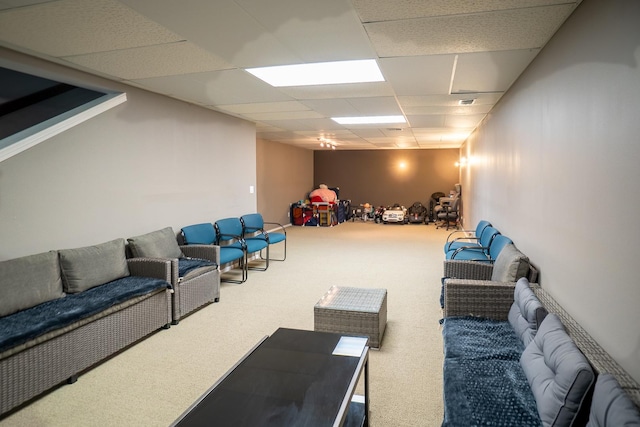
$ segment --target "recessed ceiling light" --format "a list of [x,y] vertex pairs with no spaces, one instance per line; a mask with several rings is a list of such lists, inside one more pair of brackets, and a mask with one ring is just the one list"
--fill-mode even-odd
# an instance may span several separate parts
[[391,116],[371,116],[349,117],[334,117],[331,119],[340,124],[378,124],[401,123],[406,123],[405,118],[401,115],[393,115]]
[[475,98],[471,98],[469,99],[462,99],[458,101],[458,104],[461,105],[471,105],[475,103],[476,99]]
[[253,68],[245,69],[253,75],[275,87],[334,84],[376,82],[385,81],[375,59],[359,60],[301,64]]

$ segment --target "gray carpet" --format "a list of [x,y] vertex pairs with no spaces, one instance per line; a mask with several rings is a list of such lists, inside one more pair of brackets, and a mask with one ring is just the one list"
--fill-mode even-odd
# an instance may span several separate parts
[[435,229],[433,225],[407,225],[348,222],[335,227],[288,227],[288,259],[284,262],[272,262],[267,272],[251,271],[247,283],[240,285],[222,283],[220,302],[201,309],[168,330],[162,330],[81,376],[75,384],[62,386],[0,422],[0,426],[168,426],[260,339],[281,327],[313,330],[313,306],[331,285],[362,287],[383,287],[388,289],[388,322],[380,351],[372,350],[370,357],[370,383],[371,425],[377,427],[439,426],[442,421],[442,343],[439,299],[443,257],[442,246],[449,232]]

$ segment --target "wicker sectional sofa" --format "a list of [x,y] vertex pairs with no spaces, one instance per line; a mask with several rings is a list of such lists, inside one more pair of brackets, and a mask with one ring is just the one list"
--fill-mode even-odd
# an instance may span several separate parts
[[592,427],[640,425],[640,385],[618,365],[554,299],[541,287],[522,278],[517,283],[458,279],[445,280],[443,332],[445,357],[444,368],[444,392],[445,410],[443,426],[467,425],[524,426],[532,425],[539,426],[585,425]]
[[89,247],[52,251],[0,262],[0,416],[63,382],[73,383],[83,371],[161,328],[168,328],[171,322],[171,262],[167,260],[126,259],[124,238]]

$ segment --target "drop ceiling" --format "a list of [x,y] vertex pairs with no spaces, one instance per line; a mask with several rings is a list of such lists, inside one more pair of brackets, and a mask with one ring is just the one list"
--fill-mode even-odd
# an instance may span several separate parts
[[[520,75],[581,1],[543,0],[205,0],[0,0],[0,46],[18,51],[254,122],[258,138],[316,150],[321,139],[333,142],[338,149],[458,148]],[[273,88],[244,70],[251,67],[347,60],[376,59],[386,81],[382,82]],[[408,123],[401,125],[338,125],[331,116],[403,115]]]

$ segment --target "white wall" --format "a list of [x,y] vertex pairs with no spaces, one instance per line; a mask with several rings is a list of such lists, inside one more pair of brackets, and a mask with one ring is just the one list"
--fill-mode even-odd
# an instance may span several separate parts
[[181,226],[199,222],[211,222],[227,216],[236,216],[256,210],[256,194],[249,194],[250,185],[256,186],[256,154],[255,127],[251,123],[152,93],[121,85],[20,55],[7,50],[0,50],[0,57],[72,79],[77,84],[88,84],[127,92],[128,101],[61,134],[0,163],[0,260],[55,249],[85,246],[120,237],[128,237],[171,225],[177,233]]
[[640,225],[637,218],[640,208],[640,48],[640,2],[633,0],[585,0],[461,150],[461,155],[472,157],[472,164],[461,171],[467,228],[472,227],[481,219],[489,219],[540,267],[542,284],[636,380],[640,381],[640,281],[637,271]]

